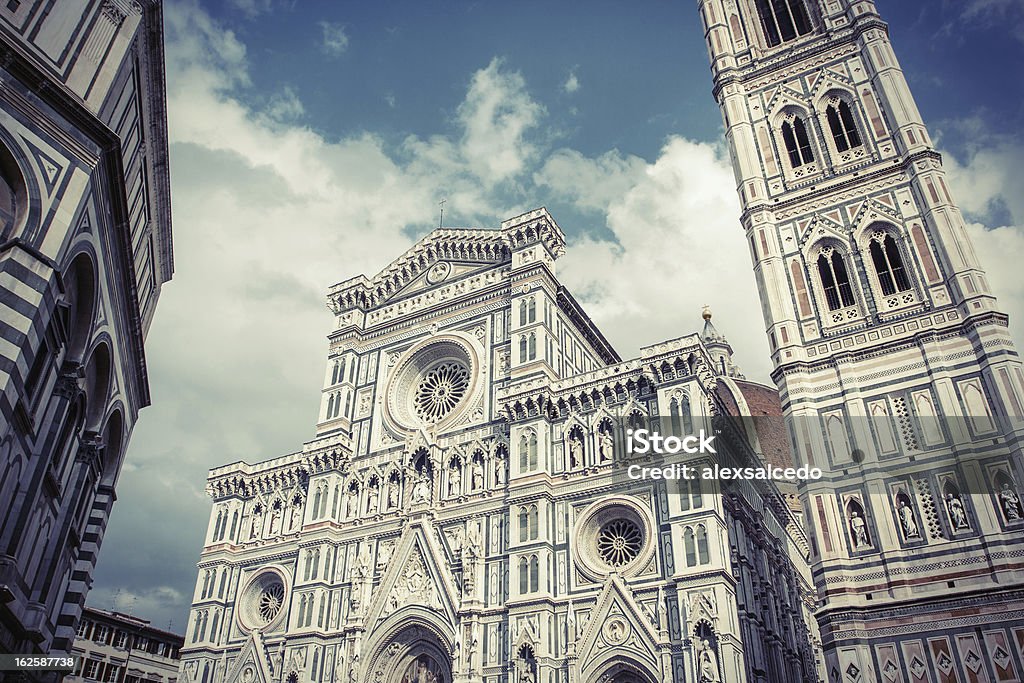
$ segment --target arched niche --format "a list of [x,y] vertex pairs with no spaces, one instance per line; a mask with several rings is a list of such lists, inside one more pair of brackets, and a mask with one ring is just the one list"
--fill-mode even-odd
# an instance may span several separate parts
[[114,410],[107,419],[103,432],[104,450],[101,483],[105,485],[113,486],[116,482],[121,463],[124,440],[124,421],[120,410]]
[[4,143],[0,140],[0,241],[5,241],[20,232],[25,219],[27,200],[27,192],[24,178],[17,162],[13,155]]
[[87,405],[85,427],[91,431],[98,432],[109,396],[111,381],[111,359],[109,346],[103,341],[94,348],[85,367],[85,390]]
[[65,292],[64,301],[67,306],[68,334],[68,352],[66,358],[71,361],[80,361],[91,337],[97,298],[96,276],[93,261],[89,254],[82,252],[74,258],[64,274],[64,286]]

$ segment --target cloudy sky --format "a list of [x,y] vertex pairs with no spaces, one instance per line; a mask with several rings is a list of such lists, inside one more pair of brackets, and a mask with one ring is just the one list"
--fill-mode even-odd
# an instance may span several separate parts
[[[254,462],[297,450],[313,435],[331,320],[324,305],[327,286],[362,272],[371,276],[438,223],[438,200],[446,197],[445,225],[490,227],[535,206],[547,206],[568,235],[569,247],[558,272],[625,358],[643,345],[697,330],[702,303],[712,305],[719,329],[729,336],[748,377],[768,380],[767,345],[731,177],[723,152],[720,125],[694,0],[623,2],[311,2],[247,0],[202,3],[169,0],[165,18],[176,274],[164,290],[146,346],[154,405],[144,410],[134,432],[89,603],[151,619],[160,628],[184,629],[210,504],[203,489],[208,468],[239,460]],[[923,114],[945,156],[947,169],[1004,309],[1017,321],[1024,318],[1024,144],[1024,0],[877,0]]]

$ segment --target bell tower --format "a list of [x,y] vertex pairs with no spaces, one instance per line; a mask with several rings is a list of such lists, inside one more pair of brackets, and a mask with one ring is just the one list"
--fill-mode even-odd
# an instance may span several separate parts
[[824,477],[801,486],[806,525],[813,539],[811,558],[829,681],[945,682],[1021,679],[1024,636],[1021,555],[1024,550],[1024,513],[1021,509],[1021,424],[1024,382],[1020,360],[968,236],[942,167],[889,40],[888,29],[871,0],[698,0],[714,79],[713,93],[721,108],[774,367],[773,371],[799,460],[824,469]]

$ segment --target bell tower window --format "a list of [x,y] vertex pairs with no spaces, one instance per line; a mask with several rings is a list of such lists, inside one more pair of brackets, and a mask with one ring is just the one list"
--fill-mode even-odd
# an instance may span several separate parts
[[756,0],[757,9],[768,47],[774,47],[782,43],[810,33],[812,29],[811,21],[804,0]]
[[847,269],[840,254],[830,247],[826,247],[821,252],[817,260],[817,265],[822,286],[829,310],[836,310],[854,305],[854,299]]
[[899,250],[892,236],[885,233],[876,233],[871,240],[870,251],[873,262],[884,296],[911,289]]
[[846,101],[839,100],[838,104],[830,104],[826,110],[826,116],[837,151],[842,152],[861,145],[861,141],[849,106]]
[[804,122],[800,117],[794,117],[793,122],[787,121],[782,124],[782,135],[789,158],[791,167],[795,169],[805,164],[811,163],[814,159],[809,139]]

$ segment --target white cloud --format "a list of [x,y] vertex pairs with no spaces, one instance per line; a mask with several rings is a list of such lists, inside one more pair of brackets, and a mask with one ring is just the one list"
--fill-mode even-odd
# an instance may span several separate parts
[[339,56],[347,50],[350,41],[346,31],[345,25],[326,21],[320,21],[319,24],[322,33],[321,38],[321,48],[327,54],[333,57]]
[[567,93],[571,94],[576,92],[580,89],[581,85],[575,70],[576,69],[571,70],[567,79],[563,85],[563,90]]
[[999,26],[1007,29],[1018,39],[1024,41],[1024,0],[968,0],[964,3],[960,19],[986,26]]
[[272,6],[272,0],[229,0],[229,4],[239,10],[248,18],[252,19],[270,10]]
[[749,377],[765,381],[769,369],[767,345],[748,251],[738,219],[739,211],[730,165],[718,147],[674,137],[668,140],[656,161],[650,164],[612,152],[592,160],[567,149],[552,155],[537,180],[572,199],[581,208],[603,211],[615,239],[586,238],[570,245],[559,266],[559,276],[577,296],[598,325],[625,356],[633,355],[638,347],[698,331],[702,304],[712,305],[719,330],[731,339],[738,362]]
[[282,91],[272,96],[266,109],[266,114],[272,118],[281,121],[288,121],[297,119],[305,113],[305,108],[292,87],[288,86]]

